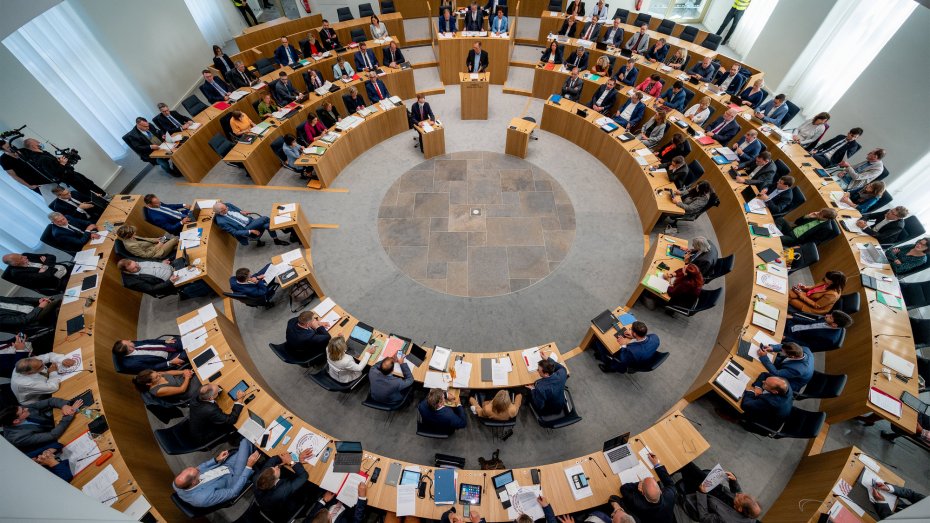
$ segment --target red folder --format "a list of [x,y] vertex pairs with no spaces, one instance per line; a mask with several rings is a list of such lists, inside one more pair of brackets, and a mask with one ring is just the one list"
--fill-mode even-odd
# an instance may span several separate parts
[[709,145],[715,143],[715,141],[713,138],[706,136],[701,136],[703,137],[697,139],[697,143],[704,145]]
[[230,107],[231,106],[229,103],[222,101],[213,104],[213,108],[214,107],[219,110],[224,110]]

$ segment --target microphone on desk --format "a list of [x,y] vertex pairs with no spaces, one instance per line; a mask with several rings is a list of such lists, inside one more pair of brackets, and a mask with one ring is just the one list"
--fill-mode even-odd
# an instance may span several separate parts
[[95,453],[89,454],[76,459],[78,460],[76,461],[82,461],[102,454],[105,452],[114,452],[117,450],[114,448],[106,448],[108,449],[103,449],[99,450]]
[[693,424],[697,425],[701,427],[704,426],[700,423],[695,421],[688,418],[682,414],[678,413],[677,413],[673,416],[676,417],[680,417],[688,421]]
[[592,456],[588,456],[587,460],[594,463],[601,472],[604,478],[608,477],[604,471],[597,462]]
[[132,487],[131,489],[122,493],[120,493],[115,496],[102,500],[101,503],[105,503],[111,501],[111,500],[115,500],[127,494],[129,494],[137,492],[139,490],[135,487]]

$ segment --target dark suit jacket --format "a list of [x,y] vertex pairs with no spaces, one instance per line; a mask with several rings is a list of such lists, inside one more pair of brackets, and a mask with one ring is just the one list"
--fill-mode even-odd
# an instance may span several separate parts
[[280,79],[273,82],[273,97],[279,105],[286,105],[296,100],[297,96],[299,93],[297,90],[289,80]]
[[747,144],[745,138],[743,138],[736,144],[743,149],[743,153],[738,155],[738,158],[741,163],[753,160],[758,156],[761,151],[761,141],[757,139],[752,142]]
[[[178,235],[182,228],[181,221],[156,209],[152,209],[148,207],[143,207],[143,213],[146,221],[174,235]],[[179,211],[186,217],[189,213],[189,209],[185,209],[182,204],[168,204],[162,203],[161,206]]]
[[674,512],[676,497],[675,483],[664,466],[660,464],[654,469],[660,480],[661,495],[658,503],[650,503],[638,489],[639,483],[627,483],[620,486],[620,493],[626,510],[639,520],[658,523],[676,523]]
[[558,33],[560,35],[569,36],[567,37],[574,38],[576,33],[577,29],[580,24],[577,19],[570,25],[567,18],[563,23]]
[[[795,245],[799,245],[810,242],[820,243],[828,238],[832,230],[832,226],[830,224],[830,220],[825,220],[818,225],[810,229],[794,242],[789,242]],[[805,216],[795,220],[792,228],[802,225],[812,220],[817,220],[814,218],[809,218]],[[788,231],[783,231],[781,232],[785,233]]]
[[[751,390],[745,391],[741,405],[743,409],[745,419],[759,423],[774,430],[778,429],[791,411],[793,400],[793,393],[789,383],[787,395],[778,395],[767,393],[757,395]],[[760,388],[765,379],[771,375],[763,371],[753,385]]]
[[[275,49],[274,56],[275,60],[278,64],[282,66],[286,66],[291,62],[288,60],[287,51],[284,45],[280,45]],[[291,45],[287,45],[287,49],[289,49],[293,58],[294,62],[299,61],[301,57],[297,49]]]
[[[554,54],[555,54],[554,63],[559,64],[563,63],[563,46],[558,45]],[[540,61],[548,63],[550,56],[552,53],[551,48],[546,48],[543,52]]]
[[434,430],[452,432],[457,429],[465,428],[467,425],[467,418],[464,406],[460,405],[457,407],[444,407],[437,411],[432,409],[428,404],[427,399],[423,399],[418,406],[418,410],[422,423]]
[[239,403],[234,404],[229,414],[224,413],[215,402],[202,402],[198,400],[191,402],[189,417],[191,432],[200,443],[206,443],[236,430],[235,424],[243,409],[243,405]]
[[380,98],[371,80],[365,83],[366,92],[368,93],[368,98],[374,103],[378,102],[391,96],[387,89],[384,83],[380,79],[376,78],[372,81],[376,82],[381,92]]
[[564,394],[565,383],[567,379],[567,370],[559,363],[554,361],[556,370],[548,377],[537,380],[534,388],[531,392],[530,400],[535,410],[542,415],[547,415],[558,414],[564,409],[566,404]]
[[428,102],[424,102],[422,110],[420,109],[419,104],[415,102],[412,105],[410,109],[411,113],[413,116],[414,121],[418,123],[425,120],[434,120],[435,117]]
[[[744,77],[738,74],[730,83],[725,93],[732,95],[738,95],[742,86],[745,81]],[[717,74],[713,84],[717,85],[722,85],[729,75],[729,71]]]
[[288,320],[286,331],[286,347],[290,355],[297,359],[306,360],[318,354],[322,354],[326,349],[331,337],[326,328],[321,326],[315,330],[302,328],[297,325],[297,316]]
[[712,243],[710,243],[711,249],[707,252],[692,258],[690,262],[698,267],[705,279],[710,275],[714,269],[718,256],[718,251],[716,246]]
[[809,325],[815,323],[819,323],[823,320],[818,319],[814,320],[807,319],[795,314],[791,319],[788,320],[784,331],[784,341],[789,341],[816,349],[820,349],[836,347],[840,340],[845,329],[839,328],[818,328],[805,330],[792,333],[791,328],[798,325]]
[[326,111],[323,107],[317,108],[316,113],[322,123],[328,128],[330,128],[337,123],[337,120],[340,116],[337,109],[335,105],[333,105],[331,112]]
[[479,31],[483,30],[483,24],[484,14],[481,9],[476,9],[473,13],[470,8],[465,14],[464,19],[464,31]]
[[[182,129],[171,123],[167,117],[161,113],[160,113],[151,120],[161,131],[173,133],[181,132]],[[169,112],[171,116],[182,125],[192,119],[173,110]],[[235,77],[233,77],[234,81]]]
[[128,289],[144,293],[153,296],[160,296],[176,294],[179,292],[179,288],[174,285],[173,282],[166,280],[160,280],[159,278],[149,275],[145,275],[137,273],[133,274],[124,272],[122,275],[123,286]]
[[56,442],[63,435],[74,416],[64,416],[56,426],[51,409],[62,407],[69,404],[66,400],[54,397],[35,402],[28,406],[30,414],[27,420],[34,423],[4,427],[3,432],[4,437],[13,445],[25,452],[32,450],[41,446]]
[[[602,106],[607,110],[612,107],[616,100],[617,96],[617,89],[612,89],[606,96]],[[607,88],[607,84],[603,84],[596,91],[588,105],[588,106],[593,108],[594,104],[602,95]]]
[[666,44],[657,51],[655,49],[656,45],[651,45],[648,49],[645,55],[648,59],[653,59],[659,62],[664,62],[665,59],[669,50],[669,46]]
[[[125,374],[137,374],[143,370],[150,369],[157,371],[172,370],[173,368],[168,362],[176,357],[187,361],[187,355],[183,350],[181,346],[180,338],[176,338],[176,341],[172,344],[168,344],[163,340],[159,339],[141,340],[137,340],[134,342],[141,355],[148,351],[163,351],[168,352],[168,358],[152,355],[113,356],[120,362]],[[145,348],[138,348],[143,346],[150,346]]]
[[487,51],[482,50],[480,56],[479,61],[480,71],[473,71],[472,67],[474,63],[475,55],[474,49],[470,49],[466,61],[466,68],[467,72],[482,72],[486,70],[489,64]]
[[561,95],[566,98],[573,101],[577,101],[581,95],[584,84],[584,80],[579,77],[574,80],[574,85],[572,85],[572,77],[567,78],[562,88]]
[[[366,68],[362,56],[362,51],[357,51],[354,56],[355,70],[358,71],[362,71]],[[380,65],[371,49],[366,49],[365,54],[371,64],[372,68],[376,68]]]
[[313,91],[318,88],[313,82],[314,77],[319,83],[319,85],[321,88],[326,81],[322,74],[318,70],[311,69],[301,74],[302,75],[308,90]]
[[443,16],[440,16],[438,24],[440,34],[441,33],[453,33],[458,31],[457,27],[456,16],[450,16],[448,23]]
[[[832,165],[838,164],[842,160],[844,153],[848,159],[852,157],[861,147],[857,140],[852,140],[839,147],[829,159]],[[846,134],[840,134],[821,144],[811,151],[813,155],[830,149],[841,142],[845,142]]]
[[[871,225],[863,229],[863,232],[869,234],[881,243],[891,243],[895,241],[904,229],[904,219],[886,223],[880,230],[875,231]],[[861,219],[867,222],[874,221],[874,225],[883,220],[887,211],[876,211],[862,216]]]
[[399,365],[403,375],[403,379],[391,374],[386,375],[380,370],[379,365],[372,365],[369,370],[370,394],[372,398],[376,401],[397,407],[404,399],[408,391],[414,384],[414,379],[411,371],[409,367],[406,363],[399,364],[395,362],[395,365]]
[[584,71],[588,68],[589,58],[589,53],[586,51],[584,51],[580,58],[576,52],[572,52],[565,60],[565,66],[569,69],[574,67],[578,67],[580,71]]
[[360,91],[353,102],[351,95],[347,94],[343,95],[342,98],[345,106],[350,113],[354,113],[360,108],[364,107],[368,105],[365,100],[364,96]]
[[[770,161],[760,169],[748,180],[744,184],[756,186],[759,190],[769,187],[772,183],[776,170],[774,161]],[[756,161],[753,160],[740,165],[740,168],[744,169],[747,176],[754,172],[757,167]]]
[[622,27],[617,28],[614,32],[612,39],[608,39],[610,32],[614,29],[611,21],[611,23],[605,25],[603,42],[615,47],[619,47],[623,44],[624,36],[624,32]]
[[[713,138],[722,145],[726,145],[739,132],[740,128],[738,123],[735,118],[734,118],[721,129]],[[723,116],[720,116],[710,124],[703,127],[707,131],[715,128],[723,122]]]
[[[0,297],[0,302],[21,305],[28,305],[34,308],[30,311],[26,313],[3,308],[0,308],[0,331],[11,333],[15,333],[32,326],[43,309],[37,307],[40,298],[36,297]],[[49,321],[53,321],[55,317],[54,315],[48,315]]]
[[81,219],[69,217],[68,220],[69,224],[85,232],[78,233],[70,229],[61,227],[51,224],[51,236],[67,250],[75,252],[81,250],[90,238],[90,233],[85,230],[91,223]]
[[638,75],[639,70],[635,66],[627,70],[627,65],[623,65],[617,72],[615,78],[621,83],[626,85],[633,86],[636,82]]
[[227,80],[232,84],[234,88],[249,87],[257,78],[255,74],[247,69],[242,71],[234,70],[226,75]]
[[[153,151],[151,148],[152,142],[135,126],[123,137],[132,150],[137,153],[142,160],[150,163],[154,163],[150,156]],[[149,132],[160,139],[164,135],[159,127],[155,126],[150,126]]]
[[[289,473],[285,469],[281,469],[281,475],[277,484],[271,490],[260,490],[256,488],[253,490],[255,498],[263,513],[268,515],[274,521],[285,521],[296,513],[306,500],[301,494],[301,490],[312,486],[308,482],[308,474],[306,468],[296,462],[293,467],[293,473]],[[280,464],[282,459],[278,456],[274,456],[267,460],[264,465],[252,476],[257,479],[265,470]]]
[[222,74],[224,78],[228,80],[227,75],[227,71],[231,71],[235,70],[235,66],[234,62],[230,59],[228,55],[224,54],[218,57],[216,56],[213,57],[213,63],[215,68]]
[[567,8],[565,12],[569,14],[572,14],[575,8],[576,4],[580,4],[580,6],[577,15],[580,16],[585,16],[585,5],[583,0],[577,1],[573,0],[573,1],[569,3]]
[[338,36],[333,28],[324,29],[322,27],[319,31],[319,36],[323,47],[329,50],[336,49],[339,45]]
[[777,214],[782,213],[790,206],[793,201],[793,193],[790,188],[778,194],[777,196],[766,201],[766,204],[772,214]]
[[[206,82],[200,85],[200,90],[211,104],[218,102],[223,101],[224,97],[212,86]],[[222,89],[228,93],[232,92],[232,90],[227,83],[220,79],[221,78],[214,77],[214,83],[218,85]]]
[[[24,253],[24,256],[32,263],[38,263],[49,267],[43,272],[39,272],[39,268],[27,267],[8,266],[5,272],[5,279],[17,285],[34,290],[43,289],[54,289],[61,288],[64,283],[68,281],[68,273],[61,279],[55,277],[56,256],[49,254],[42,254]],[[43,256],[46,258],[44,262],[39,259]]]
[[[49,208],[53,211],[64,214],[69,220],[75,219],[86,220],[92,222],[96,222],[99,218],[102,212],[100,208],[96,206],[86,210],[86,214],[79,211],[77,207],[58,198],[54,198],[49,204]],[[91,197],[75,191],[71,191],[71,198],[82,203],[91,203]]]
[[385,46],[382,51],[382,63],[387,64],[393,63],[400,64],[405,62],[406,60],[400,48],[398,48],[393,52],[393,56],[389,46]]

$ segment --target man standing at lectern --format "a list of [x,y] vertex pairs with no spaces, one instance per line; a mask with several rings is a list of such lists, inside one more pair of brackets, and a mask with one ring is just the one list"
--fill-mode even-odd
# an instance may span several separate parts
[[482,50],[480,42],[476,41],[473,45],[473,49],[470,50],[466,61],[466,68],[468,73],[476,73],[485,72],[488,66],[488,53]]

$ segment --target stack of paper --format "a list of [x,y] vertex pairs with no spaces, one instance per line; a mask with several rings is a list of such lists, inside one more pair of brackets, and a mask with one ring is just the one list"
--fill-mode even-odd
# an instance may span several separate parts
[[321,317],[331,311],[336,305],[332,298],[327,298],[311,309],[311,311],[318,316]]
[[773,275],[770,272],[756,271],[756,284],[778,292],[782,294],[786,294],[788,290],[788,279]]
[[588,479],[581,465],[577,464],[563,470],[573,496],[576,501],[593,496],[593,492],[588,482]]
[[456,388],[468,388],[472,369],[472,363],[459,360],[454,362],[455,378],[453,379],[452,386]]
[[94,462],[100,454],[100,449],[88,430],[76,438],[64,446],[61,452],[61,460],[68,460],[72,475],[76,475],[81,471]]
[[621,471],[619,475],[621,485],[622,484],[633,483],[637,483],[641,480],[652,476],[652,474],[642,461],[637,460],[637,465]]
[[430,371],[428,371],[425,376],[424,381],[424,388],[431,389],[436,388],[444,390],[448,390],[449,386],[452,381],[451,375],[449,373]]
[[499,386],[503,387],[508,385],[509,379],[509,374],[512,370],[512,364],[509,357],[501,357],[491,362],[492,382],[494,386]]
[[[542,359],[541,350],[539,347],[531,347],[533,348],[526,349],[522,351],[522,356],[529,372],[535,372],[539,363]],[[552,351],[549,357],[558,362],[558,356],[556,352]]]
[[278,214],[274,216],[272,221],[274,225],[278,225],[291,222],[293,218],[291,214]]
[[221,370],[224,365],[222,361],[216,353],[215,348],[211,346],[206,350],[208,351],[213,350],[214,356],[204,363],[199,365],[196,370],[201,382],[202,383],[206,383],[209,378]]
[[654,274],[648,274],[643,280],[643,285],[659,294],[666,294],[671,283],[661,276]]
[[307,429],[302,426],[291,442],[288,451],[296,463],[301,453],[309,448],[312,452],[311,456],[304,462],[312,466],[316,465],[319,460],[322,453],[328,444],[329,440],[320,435]]
[[437,345],[434,349],[428,365],[429,369],[436,371],[445,372],[448,366],[451,355],[451,350]]
[[748,212],[756,214],[761,214],[763,215],[767,213],[766,203],[758,198],[754,198],[746,204],[746,208]]
[[91,245],[98,245],[103,243],[107,237],[109,232],[108,230],[99,230],[94,233],[98,236],[96,239],[92,239],[89,243]]
[[732,360],[724,370],[720,372],[715,381],[724,391],[734,399],[738,401],[742,398],[744,392],[751,378],[739,368],[734,366]]
[[230,100],[231,101],[236,101],[249,94],[247,91],[241,90],[236,90],[229,94]]
[[199,276],[202,272],[199,268],[195,267],[187,267],[180,269],[176,270],[174,274],[179,277],[174,283],[175,286],[179,286]]
[[102,470],[82,487],[83,493],[108,506],[112,506],[117,500],[117,493],[112,485],[120,478],[112,463]]

